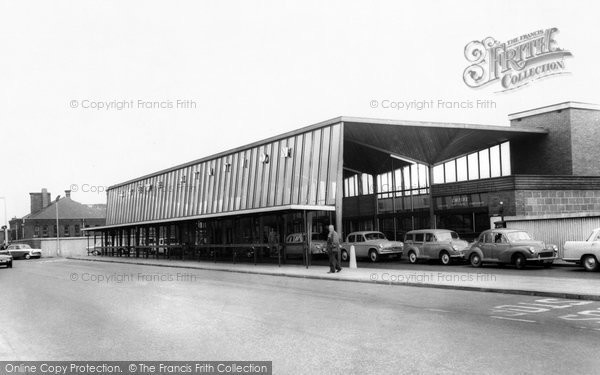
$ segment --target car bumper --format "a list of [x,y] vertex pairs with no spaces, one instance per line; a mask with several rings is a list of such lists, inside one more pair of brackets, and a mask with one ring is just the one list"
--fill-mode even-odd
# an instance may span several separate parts
[[385,248],[379,250],[380,255],[402,255],[403,253],[403,249],[395,248]]
[[551,263],[559,257],[553,256],[551,257],[538,257],[526,258],[526,261],[529,262],[547,263]]
[[578,264],[582,263],[581,262],[581,259],[577,258],[562,258],[562,261],[567,262]]

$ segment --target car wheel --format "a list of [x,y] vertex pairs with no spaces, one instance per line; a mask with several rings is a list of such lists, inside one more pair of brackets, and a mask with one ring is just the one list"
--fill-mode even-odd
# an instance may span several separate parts
[[514,264],[517,269],[524,269],[526,264],[525,257],[521,254],[516,254],[514,258]]
[[349,256],[346,250],[342,250],[341,255],[341,260],[344,261],[344,262],[349,260]]
[[25,254],[24,258],[27,260],[29,260],[31,258],[30,254]]
[[479,254],[475,253],[470,256],[470,262],[473,267],[478,268],[482,266],[482,260]]
[[598,270],[599,265],[597,259],[592,255],[586,255],[582,260],[582,264],[586,270],[587,271],[594,271]]
[[409,263],[414,264],[416,264],[418,260],[416,253],[414,251],[410,251],[408,255],[408,257]]
[[440,255],[440,260],[443,265],[449,265],[451,261],[451,258],[449,254],[445,251],[442,251]]
[[379,255],[376,250],[372,249],[369,252],[369,258],[371,262],[377,262],[379,259]]

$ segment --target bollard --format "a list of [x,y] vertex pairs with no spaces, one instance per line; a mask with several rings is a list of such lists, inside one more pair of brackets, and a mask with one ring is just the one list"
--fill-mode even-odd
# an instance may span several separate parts
[[357,267],[356,259],[355,248],[353,244],[350,248],[349,261],[349,268],[352,269],[356,269]]

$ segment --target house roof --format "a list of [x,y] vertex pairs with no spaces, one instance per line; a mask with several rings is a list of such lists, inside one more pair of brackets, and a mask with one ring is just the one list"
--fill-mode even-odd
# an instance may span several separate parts
[[39,220],[56,219],[56,205],[58,205],[58,213],[59,219],[106,219],[106,205],[102,204],[83,204],[75,201],[68,197],[63,197],[58,202],[54,201],[49,205],[36,213],[26,215],[23,219],[32,220]]

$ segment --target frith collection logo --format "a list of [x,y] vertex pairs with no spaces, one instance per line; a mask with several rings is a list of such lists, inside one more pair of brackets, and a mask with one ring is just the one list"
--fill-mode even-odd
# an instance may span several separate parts
[[466,59],[473,64],[466,68],[463,74],[464,81],[469,87],[479,88],[498,81],[504,91],[513,90],[541,78],[566,73],[564,59],[573,55],[569,51],[559,48],[555,39],[558,29],[553,27],[545,30],[539,30],[521,36],[502,43],[491,37],[486,38],[480,41],[473,41],[466,45],[464,52]]

